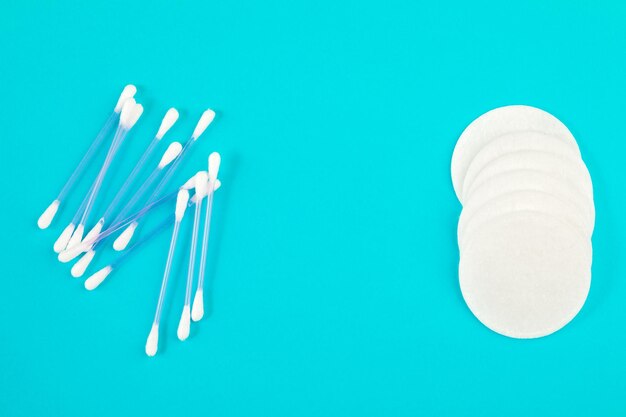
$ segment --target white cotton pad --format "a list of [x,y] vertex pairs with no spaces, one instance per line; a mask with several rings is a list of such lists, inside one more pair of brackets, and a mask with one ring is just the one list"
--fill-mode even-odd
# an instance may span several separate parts
[[489,178],[474,189],[468,197],[463,215],[471,218],[474,211],[491,200],[500,196],[509,194],[518,191],[537,191],[555,196],[573,209],[582,214],[585,222],[583,229],[593,231],[595,220],[595,210],[594,203],[583,193],[579,187],[575,187],[569,182],[545,172],[529,170],[516,170],[497,175]]
[[573,319],[583,306],[590,288],[591,276],[592,249],[590,240],[584,238],[569,224],[556,217],[534,212],[515,212],[497,219],[478,230],[464,248],[459,265],[459,281],[463,298],[474,315],[488,328],[500,334],[515,338],[535,338],[548,335],[560,329]]
[[497,108],[482,115],[471,123],[462,133],[457,142],[453,153],[451,165],[451,173],[454,190],[460,201],[463,194],[463,183],[466,171],[474,157],[487,143],[504,134],[522,131],[535,131],[551,135],[563,140],[574,148],[578,148],[574,137],[564,124],[550,114],[537,108],[521,105],[514,105]]
[[578,148],[575,148],[561,139],[543,133],[526,131],[506,134],[496,138],[487,144],[479,151],[471,162],[467,170],[463,183],[462,198],[462,204],[467,200],[467,195],[468,185],[472,183],[485,165],[501,156],[514,152],[529,150],[540,151],[558,154],[568,159],[577,160],[581,158]]
[[591,232],[584,215],[577,207],[547,193],[536,191],[515,191],[495,198],[481,205],[469,205],[464,208],[459,219],[457,230],[457,237],[460,250],[464,250],[468,240],[479,230],[504,215],[520,211],[536,212],[542,214],[548,214],[561,219],[566,223],[583,238],[590,238]]
[[536,151],[520,151],[507,154],[493,160],[486,165],[475,178],[472,183],[467,184],[468,188],[465,192],[470,196],[475,188],[479,186],[490,178],[508,172],[518,170],[531,170],[543,172],[557,177],[569,182],[572,186],[580,188],[582,193],[593,202],[593,187],[589,173],[582,159],[571,160],[558,154]]

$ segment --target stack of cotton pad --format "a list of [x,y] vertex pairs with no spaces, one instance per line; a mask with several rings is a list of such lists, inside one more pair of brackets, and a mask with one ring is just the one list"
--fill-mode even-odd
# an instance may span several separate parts
[[457,234],[460,253],[459,278],[462,294],[470,310],[483,324],[497,333],[516,338],[535,338],[553,333],[573,319],[584,303],[590,287],[592,256],[591,237],[595,220],[592,182],[575,139],[566,126],[553,116],[539,109],[527,106],[507,106],[487,112],[471,123],[460,136],[453,153],[451,168],[454,190],[463,207],[459,220]]

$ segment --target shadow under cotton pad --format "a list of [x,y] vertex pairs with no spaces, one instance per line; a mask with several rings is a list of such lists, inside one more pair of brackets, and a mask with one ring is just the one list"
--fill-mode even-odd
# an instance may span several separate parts
[[462,295],[473,314],[488,328],[500,334],[515,338],[535,338],[548,335],[562,328],[573,319],[583,306],[589,291],[591,279],[592,248],[590,239],[586,238],[568,223],[554,216],[536,212],[518,211],[495,219],[474,232],[464,247],[459,264],[459,278]]

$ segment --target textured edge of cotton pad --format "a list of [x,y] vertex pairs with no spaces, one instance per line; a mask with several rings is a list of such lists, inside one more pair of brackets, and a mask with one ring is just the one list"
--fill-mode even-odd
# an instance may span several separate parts
[[525,151],[537,151],[557,154],[572,161],[581,159],[580,150],[573,148],[557,137],[539,132],[517,132],[505,134],[495,138],[478,151],[470,163],[466,171],[461,192],[462,203],[465,203],[468,198],[467,190],[469,190],[469,186],[484,167],[494,160],[500,157],[511,153]]
[[544,192],[523,190],[504,194],[492,199],[481,205],[469,207],[462,212],[457,226],[457,237],[459,248],[463,251],[468,241],[474,233],[500,217],[507,214],[521,211],[542,213],[552,215],[560,218],[578,231],[582,238],[590,238],[591,234],[585,221],[583,214],[574,207],[555,196]]
[[[520,280],[512,280],[512,286],[519,286],[514,290],[503,291],[503,287],[482,289],[476,287],[475,280],[489,271],[482,260],[471,260],[472,256],[481,256],[480,249],[477,253],[474,246],[468,246],[459,262],[459,285],[464,301],[474,316],[486,327],[499,334],[512,338],[527,339],[547,336],[563,328],[577,316],[585,303],[590,289],[593,252],[590,240],[583,238],[572,230],[570,225],[553,216],[517,212],[500,218],[497,223],[492,223],[491,229],[483,229],[484,239],[489,257],[496,256],[506,257],[506,262],[511,262],[511,268],[500,267],[502,272],[498,272],[497,266],[491,276],[510,278],[515,273],[507,273],[510,268],[523,275],[527,272],[549,276],[545,270],[527,268],[525,263],[514,265],[514,256],[508,256],[510,252],[518,256],[525,250],[532,256],[534,251],[538,251],[536,244],[528,244],[526,249],[518,243],[535,227],[541,227],[535,238],[545,241],[551,238],[561,246],[552,250],[552,259],[547,246],[540,252],[545,260],[558,262],[564,268],[572,268],[571,271],[562,271],[564,278],[557,280],[557,283],[578,277],[579,282],[573,282],[571,292],[557,297],[548,287],[533,297],[535,302],[552,295],[551,304],[536,305],[530,310],[545,309],[543,316],[535,318],[535,325],[530,325],[528,314],[520,314],[525,321],[514,318],[521,313],[508,311],[513,306],[523,307],[525,301],[519,297],[531,297],[533,287],[527,287],[524,295],[519,293]],[[520,245],[517,250],[505,249],[497,240],[494,244],[489,241],[502,226],[506,228],[514,245]],[[555,320],[546,320],[550,307],[560,297],[561,304],[571,306],[560,308],[552,313],[560,316]],[[577,252],[570,253],[567,261],[559,261],[558,256],[568,250]],[[469,245],[481,245],[478,234]],[[525,226],[511,226],[514,222],[526,222]],[[475,268],[475,272],[470,272],[467,268]],[[508,318],[502,318],[504,313],[508,313]],[[535,281],[539,286],[543,281]],[[489,296],[493,302],[488,304]],[[497,283],[504,282],[498,278]],[[547,266],[548,270],[555,267]]]
[[510,153],[497,158],[488,163],[480,172],[469,186],[467,193],[468,196],[472,194],[475,188],[479,186],[491,177],[516,170],[527,169],[543,172],[562,178],[576,186],[580,187],[581,191],[593,202],[593,186],[589,172],[583,160],[582,159],[572,160],[564,158],[560,155],[551,153],[530,150]]
[[545,172],[530,170],[515,170],[491,177],[475,188],[468,198],[464,211],[468,208],[480,206],[499,196],[518,191],[536,191],[551,194],[580,211],[586,221],[588,228],[592,233],[595,225],[595,210],[594,203],[580,189],[570,182]]
[[456,143],[451,160],[451,174],[453,187],[459,201],[462,194],[463,182],[467,168],[476,154],[484,145],[500,135],[517,131],[537,131],[562,138],[578,148],[575,138],[564,124],[558,118],[543,110],[535,107],[524,105],[510,105],[496,108],[484,113],[474,120],[464,129]]

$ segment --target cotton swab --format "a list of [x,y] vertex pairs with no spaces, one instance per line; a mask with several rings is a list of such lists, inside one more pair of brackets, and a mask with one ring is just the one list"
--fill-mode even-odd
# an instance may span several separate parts
[[38,227],[45,230],[50,224],[55,216],[60,205],[72,188],[79,177],[87,166],[115,123],[118,121],[121,111],[126,100],[133,97],[137,91],[135,85],[127,85],[123,90],[114,109],[79,163],[64,185],[56,198],[45,210],[38,220]]
[[208,190],[206,210],[200,261],[198,281],[192,307],[191,317],[194,322],[201,320],[204,314],[204,309],[203,286],[206,267],[206,261],[207,257],[213,199],[213,195],[216,187],[212,186],[220,181],[217,178],[221,161],[220,153],[214,152],[210,154],[208,161]]
[[[215,113],[212,109],[207,109],[202,115],[197,124],[192,134],[183,147],[180,158],[172,164],[151,195],[148,199],[147,204],[150,204],[154,199],[158,197],[160,193],[176,170],[185,155],[191,147],[204,132],[214,119]],[[126,230],[119,236],[114,243],[114,249],[119,251],[124,250],[130,241],[139,223],[135,222],[130,224]]]
[[158,337],[160,317],[172,263],[176,245],[179,230],[181,222],[186,210],[189,197],[189,191],[182,189],[178,193],[175,212],[175,221],[171,240],[163,278],[156,310],[152,326],[146,342],[145,351],[148,356],[154,356],[158,348]]
[[94,182],[88,199],[80,221],[70,239],[67,246],[71,246],[80,242],[83,238],[84,229],[89,215],[99,191],[103,180],[114,157],[119,147],[129,131],[137,121],[143,112],[143,108],[140,104],[136,104],[135,100],[131,98],[127,100],[122,109],[118,126],[115,136],[109,148],[108,152],[97,176]]
[[188,271],[184,304],[177,332],[178,339],[182,341],[188,339],[190,328],[190,314],[191,295],[195,262],[195,257],[197,249],[197,241],[202,203],[202,199],[207,192],[208,173],[204,171],[201,171],[196,174],[195,183],[195,195],[197,196],[195,204],[194,218],[191,241],[190,248],[190,253]]
[[[62,232],[54,243],[53,248],[54,252],[59,253],[65,249],[76,227],[74,222],[72,221]],[[82,206],[84,210],[84,206],[80,205]]]
[[117,207],[119,203],[135,180],[141,170],[153,152],[156,146],[167,132],[177,120],[179,116],[178,111],[174,108],[170,108],[166,113],[156,134],[123,184],[119,189],[115,196],[99,220],[91,231],[87,234],[86,239],[98,234],[106,223],[110,216]]
[[[136,252],[141,246],[154,238],[164,230],[170,227],[175,220],[175,216],[168,216],[168,217],[147,234],[129,248],[125,250],[123,254],[118,257],[115,261],[101,269],[86,279],[84,285],[87,290],[93,290],[99,286],[113,271],[119,269],[122,263],[129,258],[131,254]],[[189,200],[188,207],[194,204],[197,200],[197,196],[195,195]],[[220,188],[221,184],[219,180],[216,180],[214,190],[216,191]]]
[[[181,151],[182,145],[178,142],[172,142],[164,154],[159,163],[149,178],[154,176],[155,179],[157,177],[152,174],[158,175],[161,170],[177,158]],[[79,277],[83,275],[86,269],[94,258],[97,245],[93,245],[71,269],[71,275],[74,277]],[[125,214],[126,207],[131,206],[137,201],[135,197],[140,198],[144,191],[142,186],[120,214]],[[87,242],[100,234],[100,230],[96,230],[96,233],[89,233],[85,240]],[[148,180],[144,184],[148,184],[152,180]]]

